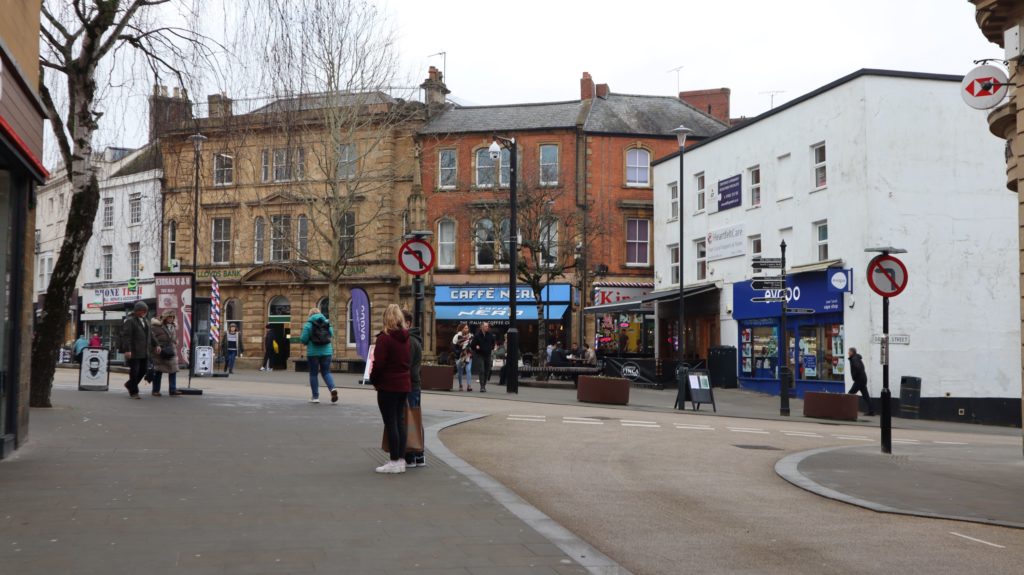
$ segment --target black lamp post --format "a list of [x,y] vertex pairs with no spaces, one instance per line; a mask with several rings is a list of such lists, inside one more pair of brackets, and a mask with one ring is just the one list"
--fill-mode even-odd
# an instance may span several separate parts
[[[679,150],[679,169],[677,203],[677,214],[679,226],[678,258],[679,268],[679,290],[677,343],[679,363],[677,370],[679,390],[684,390],[688,382],[688,371],[685,365],[685,331],[684,256],[685,228],[684,211],[684,157],[685,147],[687,136],[693,131],[682,125],[672,131],[676,134]],[[686,398],[685,393],[681,397]]]
[[198,243],[198,226],[200,191],[200,173],[202,145],[208,138],[199,133],[187,137],[194,145],[194,184],[192,238],[192,268],[191,295],[189,363],[189,385],[195,372],[197,343],[196,338],[196,319],[197,265]]
[[[509,367],[506,377],[506,387],[507,393],[518,393],[518,373],[519,343],[518,330],[516,326],[517,314],[517,279],[518,253],[517,238],[518,234],[517,217],[517,152],[515,138],[505,138],[498,136],[494,136],[494,140],[489,147],[489,152],[491,159],[500,162],[501,148],[510,150],[510,197],[509,250],[509,328],[507,334],[506,363]],[[497,183],[500,185],[500,171]]]

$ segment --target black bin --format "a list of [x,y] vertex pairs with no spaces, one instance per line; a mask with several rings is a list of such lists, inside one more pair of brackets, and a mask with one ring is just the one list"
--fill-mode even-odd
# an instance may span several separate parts
[[709,377],[712,387],[725,388],[737,388],[737,349],[733,346],[716,346],[709,348],[708,356],[708,365]]
[[912,376],[901,376],[900,399],[900,417],[914,419],[918,419],[919,417],[921,378]]

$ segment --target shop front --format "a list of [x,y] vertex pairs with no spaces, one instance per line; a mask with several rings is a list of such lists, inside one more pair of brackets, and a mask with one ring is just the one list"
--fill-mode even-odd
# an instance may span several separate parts
[[[778,367],[782,362],[794,372],[795,385],[792,393],[798,398],[808,391],[845,392],[845,379],[843,291],[827,280],[836,270],[796,274],[788,277],[788,288],[784,290],[788,308],[799,313],[788,313],[784,327],[781,320],[782,303],[750,301],[755,298],[780,297],[782,290],[754,290],[750,280],[733,284],[733,318],[738,324],[738,379],[740,387],[775,395],[779,393]],[[785,342],[784,349],[780,349],[781,342]]]
[[600,282],[593,285],[593,305],[589,314],[594,315],[595,339],[592,345],[600,356],[618,356],[633,355],[654,356],[654,322],[650,306],[646,309],[642,309],[637,305],[618,305],[630,302],[638,303],[654,288],[652,283]]
[[[436,348],[434,352],[442,359],[451,355],[451,340],[462,324],[468,324],[473,332],[486,321],[500,337],[509,329],[509,289],[507,285],[437,285],[435,289],[435,320]],[[567,346],[571,340],[571,319],[569,315],[572,301],[572,286],[568,284],[552,284],[541,290],[540,298],[535,297],[533,289],[528,286],[518,286],[516,298],[520,353],[527,359],[536,353],[540,346],[545,346],[550,342],[560,341]],[[543,328],[538,329],[539,317],[543,317]]]

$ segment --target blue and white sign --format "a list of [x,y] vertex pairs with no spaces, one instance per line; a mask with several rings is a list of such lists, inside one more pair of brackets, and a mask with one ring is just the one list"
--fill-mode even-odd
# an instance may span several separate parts
[[719,211],[740,206],[742,203],[742,195],[741,176],[740,174],[718,181],[718,207]]
[[[509,290],[508,286],[482,285],[447,286],[440,285],[435,288],[435,304],[482,303],[507,303],[509,299]],[[571,302],[571,286],[567,284],[553,284],[542,289],[541,302]],[[537,302],[532,288],[528,286],[517,286],[516,304],[531,304]]]
[[830,268],[826,272],[827,275],[828,289],[834,292],[847,292],[852,293],[852,269]]
[[733,283],[733,319],[748,319],[778,317],[781,313],[781,302],[751,302],[751,298],[772,298],[785,297],[789,308],[811,308],[816,313],[836,313],[842,310],[842,293],[830,289],[825,272],[811,272],[787,276],[787,289],[769,290],[754,290],[750,281]]

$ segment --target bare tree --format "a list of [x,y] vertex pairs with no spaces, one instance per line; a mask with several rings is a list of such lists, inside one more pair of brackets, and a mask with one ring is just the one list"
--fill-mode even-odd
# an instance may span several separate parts
[[277,97],[265,110],[276,141],[286,143],[292,154],[301,154],[302,176],[293,178],[281,193],[286,201],[300,205],[301,217],[278,216],[270,225],[270,233],[286,251],[291,265],[308,270],[312,279],[326,280],[333,324],[344,325],[339,287],[372,266],[391,265],[407,219],[414,210],[408,197],[418,168],[413,147],[413,132],[422,120],[422,105],[409,101],[412,89],[397,87],[398,59],[393,31],[385,15],[372,3],[361,0],[312,0],[299,4],[284,0],[268,0],[263,4],[270,27],[259,38],[269,38],[264,56],[269,91]]
[[[99,202],[99,187],[95,165],[92,161],[93,145],[103,114],[100,100],[102,71],[108,70],[111,61],[130,56],[141,58],[141,63],[158,78],[164,73],[176,76],[180,85],[185,85],[179,69],[194,50],[203,51],[205,39],[193,30],[158,23],[158,8],[172,1],[168,0],[46,0],[42,5],[40,72],[39,91],[50,121],[54,138],[72,185],[72,199],[63,242],[48,289],[44,307],[33,340],[30,406],[51,407],[50,394],[57,358],[68,318],[68,303],[72,299],[85,248],[91,236]],[[178,15],[195,14],[184,3]],[[58,93],[63,95],[67,105],[58,107]]]

